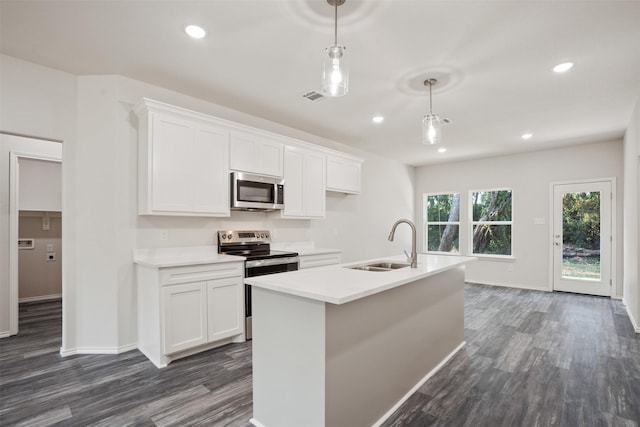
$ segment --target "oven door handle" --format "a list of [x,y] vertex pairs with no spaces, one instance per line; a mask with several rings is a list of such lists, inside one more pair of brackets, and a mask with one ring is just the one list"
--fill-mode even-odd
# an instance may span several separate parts
[[299,263],[299,257],[287,257],[285,258],[276,258],[260,260],[246,261],[244,266],[247,268],[252,268],[257,267],[279,265],[284,264]]

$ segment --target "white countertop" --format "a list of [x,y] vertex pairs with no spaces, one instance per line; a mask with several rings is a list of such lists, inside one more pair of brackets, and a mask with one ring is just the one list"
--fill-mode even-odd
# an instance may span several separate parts
[[343,267],[365,264],[379,261],[392,260],[396,262],[406,262],[406,256],[387,257],[363,261],[328,266],[249,278],[245,278],[245,283],[258,287],[329,303],[342,304],[352,301],[409,283],[462,265],[477,258],[471,257],[422,254],[418,254],[418,268],[414,269],[408,267],[390,271],[378,272],[349,269]]
[[328,248],[316,248],[313,242],[282,242],[278,243],[271,243],[271,249],[276,250],[280,250],[297,252],[300,256],[315,255],[337,253],[342,253],[342,249]]
[[299,254],[301,256],[319,255],[323,254],[342,253],[342,249],[320,248],[302,248],[304,249],[296,250]]
[[196,247],[151,248],[147,249],[134,249],[133,259],[134,263],[150,267],[161,268],[193,265],[234,262],[244,262],[245,257],[217,254],[217,246],[198,246]]

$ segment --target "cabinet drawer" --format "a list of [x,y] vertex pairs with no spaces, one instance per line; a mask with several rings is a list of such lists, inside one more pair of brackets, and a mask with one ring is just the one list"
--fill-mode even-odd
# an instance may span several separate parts
[[175,267],[162,269],[160,273],[161,286],[170,285],[181,283],[200,281],[232,277],[243,276],[243,262],[235,262],[233,263],[227,263],[200,265],[196,266]]

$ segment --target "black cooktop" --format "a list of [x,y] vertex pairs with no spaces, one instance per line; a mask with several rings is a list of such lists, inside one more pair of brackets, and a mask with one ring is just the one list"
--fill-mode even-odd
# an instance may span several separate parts
[[233,255],[246,257],[247,260],[257,260],[264,259],[279,258],[294,257],[300,255],[296,252],[283,251],[269,250],[271,249],[254,250],[247,248],[243,249],[229,250],[223,249],[221,253],[229,255]]

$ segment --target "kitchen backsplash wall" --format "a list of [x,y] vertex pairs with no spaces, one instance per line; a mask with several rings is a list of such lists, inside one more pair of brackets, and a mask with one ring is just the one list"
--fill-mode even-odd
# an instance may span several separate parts
[[137,216],[137,233],[138,247],[143,248],[189,246],[216,245],[217,239],[216,231],[220,230],[253,229],[262,229],[272,231],[272,240],[280,242],[303,241],[311,240],[311,220],[297,220],[273,218],[271,213],[233,211],[230,218],[202,218],[194,217],[187,219],[179,217],[159,216]]

